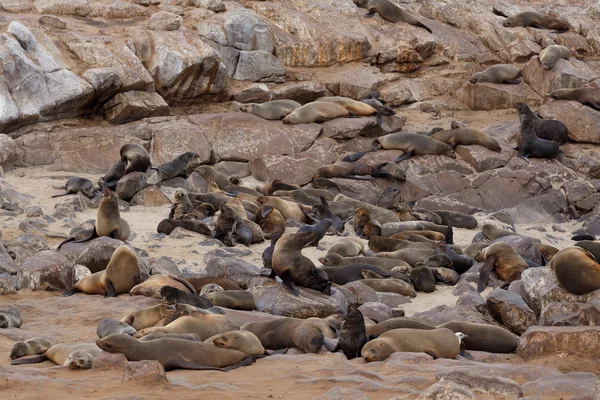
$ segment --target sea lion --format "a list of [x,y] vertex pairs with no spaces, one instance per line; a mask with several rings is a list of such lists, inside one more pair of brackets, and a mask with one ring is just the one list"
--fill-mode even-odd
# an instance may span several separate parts
[[276,209],[267,205],[263,205],[255,214],[256,220],[265,235],[265,239],[271,239],[274,235],[278,236],[282,235],[285,231],[285,219],[281,213]]
[[78,177],[70,177],[66,182],[64,186],[53,186],[53,188],[58,189],[63,189],[67,191],[67,192],[60,194],[53,195],[50,197],[55,198],[72,194],[76,194],[82,192],[86,197],[90,198],[94,197],[95,192],[95,188],[93,183],[89,179]]
[[133,288],[141,282],[141,271],[138,257],[135,252],[125,245],[120,245],[113,253],[105,270],[97,272],[91,275],[85,277],[77,282],[71,291],[67,292],[66,295],[71,295],[77,292],[81,292],[89,294],[100,294],[106,297],[114,297],[120,294],[127,293]]
[[264,196],[257,199],[258,203],[269,206],[277,210],[281,213],[284,218],[288,219],[293,219],[297,220],[301,222],[307,223],[308,221],[307,217],[298,204],[275,197],[271,196]]
[[197,219],[201,220],[209,216],[214,215],[216,211],[215,207],[208,203],[193,204],[189,197],[188,192],[184,189],[177,189],[174,195],[174,201],[169,215],[169,219],[178,220],[192,219],[193,220]]
[[372,173],[371,171],[371,176],[375,178],[383,178],[388,180],[392,182],[396,182],[401,183],[406,182],[406,172],[400,167],[394,163],[389,162],[385,162],[379,164],[374,167]]
[[181,228],[189,231],[198,233],[203,235],[210,236],[212,232],[206,224],[199,220],[185,219],[176,220],[172,219],[163,219],[157,226],[157,232],[169,235],[177,228]]
[[367,342],[367,337],[364,318],[359,308],[358,304],[349,304],[345,318],[340,328],[338,343],[345,356],[350,360],[360,356],[362,348]]
[[[337,184],[329,179],[325,178],[316,178],[311,181],[311,186],[316,189],[327,190],[334,190],[339,193],[341,193],[341,190]],[[330,199],[333,200],[333,198]]]
[[381,100],[377,99],[362,99],[361,102],[363,102],[369,105],[375,109],[376,109],[378,114],[382,116],[389,116],[396,115],[396,111],[391,108],[384,105]]
[[529,118],[533,121],[534,129],[536,136],[542,139],[553,141],[561,145],[567,142],[569,138],[568,135],[568,128],[561,122],[557,120],[544,120],[531,110],[528,105],[522,102],[517,102],[515,106],[519,112],[519,116],[521,121],[525,118]]
[[[558,252],[560,250],[553,246],[545,244],[540,243],[536,243],[536,247],[538,250],[542,255],[546,262],[549,262]],[[577,242],[575,245],[578,246]]]
[[454,285],[459,282],[460,277],[459,273],[452,269],[444,267],[428,267],[432,272],[435,278],[436,283],[440,283],[446,285]]
[[149,341],[140,341],[127,335],[115,334],[96,341],[98,347],[110,353],[123,353],[129,361],[155,360],[163,365],[166,372],[176,369],[209,370],[218,370],[227,371],[242,366],[250,365],[253,361],[252,357],[245,353],[235,350],[220,348],[213,345],[195,341],[178,339],[162,338]]
[[568,48],[563,46],[557,45],[550,45],[545,48],[539,53],[539,60],[541,64],[545,70],[550,70],[555,64],[559,59],[568,59],[570,56],[570,52]]
[[189,151],[181,154],[172,160],[157,167],[149,167],[154,173],[147,175],[147,184],[152,185],[157,184],[163,181],[184,175],[190,166],[200,162],[200,155]]
[[265,354],[265,349],[256,335],[249,331],[239,330],[222,333],[211,337],[203,342],[205,343],[211,343],[220,348],[226,348],[240,351],[247,354],[256,356]]
[[412,249],[403,249],[390,252],[380,252],[375,256],[391,259],[401,260],[404,261],[414,268],[418,262],[422,262],[428,258],[436,254],[434,249]]
[[109,188],[116,191],[116,186],[119,180],[124,176],[125,168],[125,164],[121,159],[112,165],[103,176],[99,179],[97,183],[102,189]]
[[152,298],[161,299],[160,290],[163,286],[170,286],[194,294],[196,294],[194,287],[188,282],[182,279],[164,274],[155,274],[142,283],[135,286],[129,291],[130,296],[139,295]]
[[463,341],[467,350],[483,351],[491,353],[513,353],[519,344],[519,338],[508,330],[501,327],[492,325],[475,323],[464,321],[453,321],[438,325],[438,328],[447,328],[456,333],[461,332],[465,334]]
[[186,333],[197,334],[203,341],[212,336],[226,332],[240,329],[239,323],[234,319],[224,315],[208,313],[205,311],[196,311],[191,307],[192,311],[185,311],[184,308],[180,308],[180,316],[164,326],[158,326],[146,328],[138,331],[134,336],[139,338],[156,331],[181,334]]
[[315,123],[322,122],[340,117],[345,117],[351,114],[345,107],[338,104],[325,102],[312,102],[300,107],[296,109],[284,118],[283,119],[283,124],[296,124]]
[[576,295],[583,295],[598,289],[600,289],[600,265],[592,253],[582,247],[576,246],[564,248],[556,254],[550,262],[550,266],[554,272],[559,283],[564,288],[569,292]]
[[523,12],[507,18],[503,22],[503,26],[508,27],[531,27],[543,29],[553,29],[560,33],[561,32],[569,31],[569,26],[567,22],[551,16],[537,13],[535,12]]
[[366,238],[365,231],[365,227],[368,225],[379,224],[372,219],[370,210],[366,207],[361,207],[356,209],[353,219],[353,227],[358,237]]
[[318,269],[311,260],[301,254],[302,249],[309,243],[315,240],[315,235],[312,231],[304,233],[288,234],[283,235],[276,243],[273,254],[272,261],[273,272],[277,274],[283,282],[285,288],[294,294],[298,295],[298,291],[295,285],[310,288],[331,295],[331,279],[326,273]]
[[297,233],[301,233],[312,232],[314,235],[314,240],[306,245],[311,245],[318,248],[319,241],[323,238],[331,226],[332,222],[330,219],[324,219],[315,224],[311,225],[305,225],[298,229]]
[[408,297],[412,298],[416,296],[415,288],[410,284],[403,280],[390,278],[391,279],[378,279],[366,278],[358,281],[368,286],[377,292],[394,293],[402,295]]
[[416,234],[408,234],[404,232],[400,232],[391,236],[390,239],[396,239],[404,241],[418,242],[435,243],[435,242],[430,239],[429,239],[424,236]]
[[121,147],[120,152],[121,160],[124,164],[124,175],[137,171],[142,172],[146,172],[150,164],[150,156],[148,152],[142,145],[133,143],[131,144],[126,144]]
[[264,250],[261,257],[262,259],[263,266],[267,269],[272,271],[272,259],[275,246],[277,242],[281,237],[280,235],[276,235],[271,237],[271,244]]
[[133,327],[137,331],[157,325],[160,321],[170,317],[176,312],[175,307],[165,304],[158,304],[158,305],[135,311],[130,313],[124,317],[121,321]]
[[591,240],[580,240],[573,245],[576,246],[583,248],[593,255],[592,256],[597,260],[600,260],[600,242],[595,241]]
[[425,136],[412,133],[392,133],[375,139],[372,145],[372,151],[376,151],[382,148],[388,150],[395,149],[403,151],[403,154],[397,157],[394,161],[396,163],[409,158],[414,155],[435,154],[448,156],[452,158],[456,158],[454,151],[449,145]]
[[238,216],[234,208],[226,204],[221,204],[219,209],[220,213],[215,224],[215,233],[214,238],[220,241],[227,246],[232,247],[239,243],[248,246],[252,243],[253,236],[249,226]]
[[469,82],[473,84],[484,82],[499,84],[518,84],[521,82],[519,69],[515,66],[511,64],[498,64],[490,67],[481,72],[478,72],[472,75]]
[[137,331],[131,326],[123,322],[110,319],[105,319],[100,322],[97,328],[96,332],[98,337],[101,338],[105,337],[111,334],[118,333],[127,334],[133,336]]
[[328,97],[322,97],[317,99],[316,102],[322,102],[333,103],[338,104],[347,109],[352,115],[359,116],[367,116],[378,115],[377,110],[371,106],[363,102],[355,100],[350,98],[339,96],[332,96]]
[[474,262],[472,258],[467,256],[463,254],[460,254],[455,251],[456,247],[452,247],[443,242],[438,242],[436,246],[436,254],[443,254],[450,258],[452,262],[452,269],[460,274],[464,273],[470,269]]
[[432,33],[431,29],[419,21],[410,14],[404,11],[394,3],[388,0],[352,0],[357,7],[366,8],[369,12],[363,16],[367,18],[373,17],[377,13],[385,20],[391,22],[405,22],[411,25],[423,28],[430,33]]
[[580,87],[582,88],[568,89],[558,89],[547,95],[552,98],[562,100],[572,100],[588,106],[596,110],[600,110],[600,88],[586,87]]
[[356,237],[346,237],[341,239],[335,243],[328,249],[327,254],[336,253],[343,257],[355,257],[361,254],[364,249],[364,244],[362,240]]
[[378,361],[382,361],[388,358],[393,352],[423,352],[431,356],[435,359],[440,358],[447,358],[454,359],[460,352],[460,340],[451,329],[443,328],[438,328],[431,330],[405,329],[397,329],[385,332],[377,338],[367,343],[363,348],[361,354],[366,362]]
[[491,245],[480,251],[478,258],[485,260],[485,262],[481,269],[477,288],[478,292],[482,292],[487,285],[490,272],[494,269],[499,277],[508,285],[512,281],[520,279],[522,272],[529,267],[528,265],[513,247],[506,243],[498,242]]
[[343,162],[337,162],[333,164],[319,167],[313,177],[313,179],[322,178],[339,178],[348,179],[371,180],[373,179],[372,175],[374,168],[370,165],[364,163],[354,162]]
[[[394,203],[390,209],[394,211],[400,222],[407,221],[413,221],[426,220],[427,216],[423,214],[420,214],[416,212],[413,212],[412,208],[406,203]],[[440,221],[441,223],[441,218]]]
[[491,224],[484,224],[482,227],[482,232],[486,238],[492,241],[497,239],[501,237],[509,236],[518,235],[517,233],[512,231],[500,228],[495,225]]
[[202,342],[199,336],[195,334],[180,334],[168,333],[157,331],[138,339],[140,341],[149,341],[157,339],[164,338],[178,339],[195,341]]
[[265,321],[245,323],[242,327],[242,329],[250,332],[257,336],[265,349],[274,350],[279,350],[292,347],[296,347],[307,353],[317,353],[325,341],[324,336],[320,328],[314,323],[300,319],[285,317]]
[[191,284],[197,292],[201,291],[205,285],[212,284],[217,284],[225,290],[239,290],[246,289],[240,286],[237,282],[227,278],[220,277],[206,276],[207,277],[202,277],[186,278],[185,280]]
[[8,308],[0,309],[0,329],[11,328],[20,328],[23,322],[22,312],[17,308],[9,305]]
[[318,260],[325,266],[337,266],[355,264],[367,264],[377,266],[385,270],[390,271],[396,267],[400,267],[408,271],[411,268],[409,264],[402,260],[388,259],[376,257],[349,257],[345,258],[338,254],[334,253],[330,253]]
[[319,268],[320,270],[325,272],[331,279],[332,282],[336,284],[341,285],[363,279],[363,271],[370,271],[374,272],[380,276],[386,278],[396,278],[409,281],[408,277],[404,274],[385,270],[376,266],[367,264],[362,264],[352,264],[340,266],[324,266]]
[[366,329],[368,336],[379,336],[389,331],[399,329],[409,329],[428,330],[432,330],[436,328],[436,326],[418,318],[397,317],[395,318],[391,318],[385,321],[368,326]]
[[34,337],[25,341],[19,341],[14,344],[11,350],[10,359],[12,360],[30,355],[36,355],[41,354],[48,350],[52,346],[51,342],[43,338],[38,337]]
[[494,151],[499,152],[501,151],[501,146],[497,141],[488,134],[472,128],[457,128],[455,129],[445,130],[434,133],[431,137],[447,144],[454,148],[458,145],[480,145]]
[[130,228],[128,223],[120,216],[118,199],[115,193],[107,187],[104,191],[104,197],[97,211],[97,218],[95,222],[94,227],[91,231],[82,238],[77,240],[71,236],[60,243],[57,248],[58,250],[64,244],[70,242],[76,243],[85,242],[97,237],[106,236],[123,241],[128,240],[130,233]]
[[491,242],[476,242],[470,244],[464,249],[464,253],[468,256],[478,261],[484,261],[477,258],[479,255],[481,250],[489,246]]
[[[46,360],[50,360],[59,365],[67,366],[72,369],[88,369],[92,368],[93,359],[100,354],[101,349],[93,343],[65,343],[54,345],[47,349],[43,354],[33,357],[17,359],[12,361],[11,365],[29,364],[42,362]],[[132,336],[124,335],[130,338]]]
[[184,291],[174,287],[170,286],[164,286],[160,288],[159,293],[163,301],[169,304],[187,304],[203,309],[209,308],[213,306],[213,303],[205,296],[200,296],[196,294],[193,294],[188,291]]
[[418,235],[422,236],[427,239],[433,241],[446,241],[446,235],[440,232],[428,230],[408,230],[403,232],[394,233],[391,238],[403,239],[405,237],[409,237],[413,235]]
[[203,294],[214,306],[240,310],[245,310],[252,311],[256,308],[254,297],[251,292],[243,290],[231,290],[227,291],[222,291]]
[[204,285],[199,293],[200,295],[204,295],[205,293],[209,293],[220,292],[225,291],[222,287],[215,283],[209,283],[211,284]]
[[264,119],[271,120],[281,120],[296,109],[301,107],[301,104],[293,100],[273,100],[261,104],[253,103],[247,103],[240,106],[240,111],[250,113],[258,116]]
[[410,272],[410,280],[411,280],[415,290],[427,293],[431,293],[435,290],[436,280],[434,275],[430,268],[421,266],[413,268]]
[[427,241],[413,242],[413,241],[397,239],[380,236],[374,236],[369,239],[368,245],[370,249],[376,253],[381,252],[390,252],[403,249],[434,249],[437,242],[431,241]]
[[521,113],[520,109],[518,108],[521,121],[517,146],[519,150],[519,156],[527,161],[528,157],[537,158],[546,158],[551,159],[557,157],[560,150],[559,148],[559,144],[553,141],[540,138],[536,135],[533,118],[530,117]]

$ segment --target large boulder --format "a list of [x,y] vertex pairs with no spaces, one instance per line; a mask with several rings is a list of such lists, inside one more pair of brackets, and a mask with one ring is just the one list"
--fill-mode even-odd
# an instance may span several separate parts
[[580,357],[588,357],[597,358],[600,354],[600,327],[542,327],[536,326],[530,328],[521,337],[518,352],[521,357],[527,360],[533,358],[553,355],[557,356],[572,355]]
[[[6,135],[0,134],[0,167],[5,171],[12,169],[22,158],[23,154],[13,139]],[[2,117],[0,113],[0,122]],[[0,100],[0,104],[2,104],[1,98]],[[0,129],[1,132],[1,126]]]
[[507,236],[503,236],[491,242],[493,243],[504,243],[508,244],[515,249],[520,256],[527,260],[532,261],[540,265],[542,264],[542,255],[536,246],[537,242],[532,238],[527,236],[517,235],[511,235]]
[[516,102],[524,102],[528,104],[532,107],[538,107],[542,102],[542,98],[524,83],[516,84],[498,84],[486,82],[474,84],[467,82],[455,92],[455,97],[460,101],[474,110],[482,110],[513,109]]
[[93,273],[105,270],[115,250],[120,246],[124,244],[122,241],[106,237],[100,237],[89,242],[83,251],[78,254],[66,254],[67,257],[73,259],[71,261],[75,264],[85,266]]
[[285,69],[281,61],[271,54],[263,51],[240,51],[239,58],[233,79],[238,80],[246,80],[256,82],[284,82]]
[[477,172],[481,172],[489,170],[503,167],[515,156],[516,152],[511,147],[500,142],[501,150],[500,152],[493,151],[485,147],[477,145],[465,146],[460,145],[455,147],[455,151],[461,158],[472,166]]
[[492,317],[483,315],[473,307],[455,306],[439,305],[429,310],[413,314],[413,317],[428,320],[437,325],[453,321],[462,321],[485,324],[497,324]]
[[123,124],[150,117],[169,115],[169,106],[159,94],[154,92],[134,91],[125,92],[117,94],[103,106],[105,118],[110,122],[116,124]]
[[[217,256],[206,260],[207,267],[206,268],[206,272],[207,276],[213,276],[227,278],[247,286],[251,280],[259,275],[260,268],[245,261],[232,257],[218,257]],[[258,308],[258,296],[255,295],[256,302]]]
[[531,326],[537,324],[537,319],[534,313],[520,296],[512,292],[502,289],[495,289],[487,295],[487,307],[491,316],[515,333],[519,335],[523,333]]
[[555,100],[549,99],[539,110],[540,116],[545,119],[552,119],[559,120],[567,126],[569,133],[569,139],[579,142],[596,143],[600,143],[600,135],[598,135],[597,127],[600,122],[600,112],[575,101]]
[[587,64],[572,57],[569,60],[559,59],[551,70],[544,70],[539,60],[539,57],[532,57],[530,61],[525,65],[521,73],[525,82],[539,95],[543,97],[555,90],[563,88],[576,88],[580,87],[585,83],[597,77],[597,76]]
[[543,309],[540,316],[539,325],[546,326],[596,326],[600,325],[600,306],[596,300],[588,303],[578,302],[549,302]]
[[71,289],[75,283],[74,278],[75,269],[73,264],[62,255],[52,250],[42,250],[24,262],[19,268],[17,276],[17,286],[19,289],[28,288],[35,290],[50,290],[65,291]]

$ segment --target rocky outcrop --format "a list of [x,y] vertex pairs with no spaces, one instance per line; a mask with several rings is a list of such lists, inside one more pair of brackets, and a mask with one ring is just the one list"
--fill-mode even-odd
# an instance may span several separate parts
[[576,88],[580,87],[585,83],[598,77],[587,64],[572,57],[569,60],[559,59],[554,66],[550,70],[546,70],[542,67],[538,57],[532,57],[530,61],[525,65],[522,71],[522,75],[523,79],[539,96],[543,97],[555,90],[565,88]]
[[593,109],[578,102],[561,100],[550,100],[540,108],[540,117],[547,119],[557,119],[564,123],[567,127],[569,132],[569,139],[579,142],[590,143],[600,143],[600,138],[597,132],[597,127],[600,120],[600,112]]
[[169,109],[167,104],[161,96],[154,92],[132,91],[121,93],[116,95],[103,106],[105,118],[110,122],[116,124],[123,124],[139,120],[145,118],[157,116],[164,116],[169,114]]
[[531,327],[526,333],[522,335],[518,349],[518,354],[526,360],[532,358],[553,355],[573,355],[583,357],[596,357],[599,355],[600,343],[600,327]]
[[539,106],[543,99],[524,83],[516,84],[496,84],[487,82],[474,84],[467,82],[455,92],[455,97],[473,110],[492,110],[513,108],[516,102],[524,102],[533,107]]
[[515,333],[519,335],[523,333],[531,326],[535,325],[537,321],[535,314],[527,305],[520,296],[512,292],[502,289],[495,289],[487,295],[487,307],[491,316]]
[[71,289],[75,283],[74,278],[74,268],[73,264],[60,254],[50,250],[44,250],[37,253],[22,264],[19,269],[17,276],[17,288],[29,288],[35,290],[50,290],[65,291]]

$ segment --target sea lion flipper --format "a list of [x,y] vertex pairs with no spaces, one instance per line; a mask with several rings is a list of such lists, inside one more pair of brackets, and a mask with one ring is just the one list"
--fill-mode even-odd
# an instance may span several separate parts
[[588,104],[589,104],[591,108],[593,108],[597,110],[600,110],[600,104],[593,102],[588,102]]
[[282,286],[291,293],[295,296],[299,296],[299,291],[296,286],[294,282],[284,282],[286,281],[282,282]]
[[521,83],[521,79],[517,78],[515,79],[509,80],[505,80],[504,83],[509,84],[517,84]]
[[420,22],[418,22],[418,23],[414,25],[422,28],[426,30],[430,33],[433,33],[431,29],[422,23]]
[[54,198],[65,196],[71,194],[71,192],[64,192],[66,193],[56,194],[49,197]]
[[339,350],[340,348],[339,341],[334,339],[326,338],[324,338],[323,343],[323,344],[327,349],[330,352],[335,352]]
[[523,155],[519,155],[520,158],[524,160],[528,163],[530,163],[530,162],[527,157],[528,156]]
[[471,354],[464,350],[461,350],[461,351],[458,356],[457,359],[463,358],[468,360],[475,361],[475,359]]
[[364,18],[371,18],[375,16],[376,12],[375,10],[369,10],[369,12],[368,13],[363,15]]
[[489,255],[486,260],[480,271],[480,273],[477,290],[480,294],[485,288],[489,280],[489,276],[495,264],[496,260],[496,256]]
[[372,180],[373,178],[372,176],[354,175],[347,175],[343,176],[344,179],[348,179],[363,180]]
[[75,288],[73,288],[69,290],[62,294],[60,297],[68,297],[74,295],[76,292]]
[[413,155],[413,152],[411,151],[405,151],[392,162],[396,163],[408,159]]
[[343,158],[342,161],[349,162],[353,162],[357,161],[363,157],[366,153],[365,151],[361,152],[353,153]]
[[[224,371],[229,371],[243,366],[247,366],[253,364],[251,363],[255,362],[255,358],[251,356],[250,356],[237,363],[227,367],[221,369]],[[257,357],[260,358],[262,357]]]
[[175,358],[167,361],[163,364],[165,371],[169,371],[177,369],[201,370],[214,370],[226,372],[227,370],[223,368],[213,367],[200,365],[189,362],[180,358]]
[[378,126],[381,127],[383,122],[382,119],[382,117],[380,113],[378,111],[376,114],[376,121]]
[[117,294],[115,289],[114,286],[111,281],[107,280],[105,283],[105,296],[103,297],[116,297]]
[[45,354],[41,354],[33,357],[16,359],[11,362],[11,365],[30,364],[43,362],[43,361],[47,360],[47,358]]
[[425,350],[424,353],[429,355],[433,357],[434,360],[440,358],[438,354],[435,351],[431,350]]

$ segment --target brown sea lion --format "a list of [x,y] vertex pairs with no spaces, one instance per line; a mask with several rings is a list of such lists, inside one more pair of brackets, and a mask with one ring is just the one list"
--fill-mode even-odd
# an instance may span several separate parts
[[225,348],[240,351],[247,354],[256,356],[265,354],[265,350],[260,341],[252,332],[240,330],[222,333],[211,337],[203,342],[206,343],[211,343],[220,348]]
[[240,111],[253,114],[268,120],[281,120],[296,109],[301,107],[301,104],[293,100],[273,100],[261,104],[253,103],[247,103],[240,106]]
[[214,238],[220,241],[227,246],[232,247],[239,243],[248,246],[252,243],[253,235],[249,226],[238,216],[234,208],[226,204],[221,204],[219,209],[220,213],[217,218],[215,226],[215,233]]
[[478,292],[482,292],[487,285],[490,272],[494,269],[501,280],[506,281],[506,285],[515,280],[520,279],[522,272],[529,267],[528,265],[513,247],[506,243],[498,242],[491,245],[480,251],[478,258],[485,260],[485,262],[481,269],[477,288]]
[[377,275],[366,275],[369,276],[379,276],[383,278],[396,278],[410,282],[408,276],[402,273],[390,271],[376,266],[375,265],[363,264],[357,263],[359,264],[351,264],[340,266],[324,266],[319,268],[320,270],[325,271],[333,283],[340,285],[345,285],[345,284],[363,279],[366,273],[372,272]]
[[503,22],[503,26],[508,27],[531,27],[543,29],[553,29],[559,32],[564,32],[569,30],[569,26],[567,22],[551,16],[537,13],[535,12],[523,12],[507,18]]
[[104,197],[97,211],[97,218],[95,222],[93,230],[87,235],[81,239],[76,240],[72,237],[67,238],[58,245],[57,249],[67,242],[79,243],[80,242],[86,242],[97,237],[106,236],[124,241],[128,239],[130,234],[130,228],[128,223],[120,216],[118,199],[115,193],[107,187],[104,191]]
[[78,177],[70,177],[66,182],[64,186],[53,186],[53,188],[58,189],[63,189],[68,192],[60,194],[53,195],[50,197],[55,198],[71,194],[76,194],[80,192],[89,198],[94,197],[95,192],[95,188],[93,183],[89,179]]
[[137,331],[157,325],[161,321],[173,315],[176,311],[175,307],[165,304],[158,304],[158,305],[134,311],[125,316],[125,317],[120,320],[133,327]]
[[[311,186],[316,189],[325,190],[328,192],[330,190],[334,191],[338,193],[341,193],[339,186],[334,182],[329,179],[325,178],[316,178],[311,181]],[[319,196],[323,195],[326,193],[320,192]],[[303,190],[310,189],[308,188],[303,188]],[[333,197],[332,198],[326,200],[333,200]],[[332,196],[335,196],[333,193]]]
[[188,192],[184,189],[177,189],[174,196],[174,200],[169,218],[174,220],[195,219],[201,220],[207,217],[215,214],[216,210],[211,204],[207,203],[193,204],[189,197]]
[[105,186],[114,188],[119,180],[124,176],[132,172],[146,172],[150,164],[150,157],[146,149],[141,144],[124,144],[120,150],[120,155],[121,159],[115,163],[99,181],[99,184],[104,190]]
[[330,253],[325,256],[318,259],[325,266],[336,266],[356,264],[367,264],[377,266],[387,271],[391,271],[392,268],[399,267],[407,270],[411,268],[409,264],[400,260],[388,259],[376,257],[342,257],[341,255],[334,253]]
[[169,235],[177,228],[181,228],[189,231],[198,233],[203,235],[210,236],[212,231],[210,229],[206,224],[201,221],[197,220],[187,219],[176,220],[170,219],[164,219],[157,225],[157,232]]
[[464,249],[464,253],[468,256],[476,260],[477,261],[484,261],[486,260],[476,258],[481,255],[480,251],[489,246],[491,242],[483,241],[481,242],[475,242],[470,244],[466,247]]
[[217,284],[225,290],[242,290],[246,288],[237,283],[237,282],[227,278],[220,277],[206,276],[207,277],[202,277],[186,278],[185,280],[191,284],[197,292],[200,292],[205,285],[213,283]]
[[411,280],[415,290],[427,293],[432,293],[435,289],[436,279],[431,269],[427,267],[421,266],[415,266],[410,272],[410,280]]
[[402,249],[391,252],[380,252],[375,256],[391,259],[401,260],[407,262],[411,267],[415,267],[417,263],[422,262],[428,258],[436,254],[435,249]]
[[397,329],[409,329],[428,330],[432,330],[436,328],[436,325],[431,324],[427,321],[417,318],[399,317],[395,317],[382,322],[368,326],[366,330],[368,336],[379,336],[389,331]]
[[403,249],[435,249],[437,242],[431,241],[430,240],[426,241],[413,242],[413,241],[397,239],[380,236],[374,236],[369,239],[368,245],[370,249],[376,253],[383,252],[390,252]]
[[550,262],[550,266],[554,272],[559,283],[569,292],[576,295],[583,295],[598,289],[600,289],[600,265],[595,257],[587,250],[578,246],[564,248],[556,254]]
[[297,295],[298,291],[295,285],[310,288],[331,295],[331,281],[328,275],[324,272],[318,269],[311,260],[301,254],[301,250],[309,243],[315,240],[315,236],[313,232],[297,233],[298,234],[285,234],[278,240],[275,246],[272,259],[272,266],[273,270],[282,280],[285,288]]
[[163,286],[170,286],[196,295],[196,291],[190,283],[182,279],[164,274],[155,274],[142,283],[139,284],[133,287],[129,292],[130,296],[139,295],[159,299],[161,299],[160,290]]
[[451,321],[438,326],[438,328],[447,328],[456,333],[460,332],[466,335],[462,340],[467,350],[483,351],[491,353],[513,353],[519,344],[519,338],[508,330],[497,326],[492,325],[475,323],[464,321]]
[[561,122],[557,120],[546,120],[541,118],[530,109],[528,105],[522,102],[519,102],[514,105],[518,110],[520,119],[527,118],[531,119],[533,122],[535,134],[539,138],[553,141],[561,145],[567,142],[569,138],[568,135],[568,128]]
[[559,59],[568,59],[570,56],[570,52],[568,48],[563,46],[557,45],[549,45],[542,50],[539,55],[539,60],[541,64],[545,70],[550,70],[555,64]]
[[364,242],[360,239],[356,237],[346,237],[341,239],[335,243],[328,249],[327,254],[336,253],[343,257],[355,257],[361,254],[364,249]]
[[[72,369],[88,369],[92,368],[93,359],[100,354],[101,349],[93,343],[64,343],[54,345],[47,349],[43,354],[33,357],[16,359],[11,362],[11,365],[38,363],[49,360],[59,365],[67,366]],[[130,338],[132,337],[128,335],[123,335]]]
[[518,84],[521,82],[519,69],[515,66],[511,64],[498,64],[492,66],[481,72],[475,73],[470,79],[470,83],[474,84],[484,82],[499,84]]
[[526,160],[530,157],[535,158],[546,158],[551,159],[556,157],[560,151],[558,143],[553,141],[540,138],[536,135],[534,119],[526,114],[521,114],[521,108],[517,107],[519,112],[519,116],[521,120],[517,145],[519,150],[520,157]]
[[271,207],[277,210],[282,214],[284,218],[288,219],[288,218],[297,220],[301,222],[307,223],[308,219],[300,205],[296,203],[284,200],[276,197],[270,196],[263,196],[265,197],[260,197],[256,200],[262,205],[266,205]]
[[147,175],[147,183],[150,185],[157,184],[163,181],[180,176],[185,176],[189,167],[200,162],[200,156],[193,152],[188,151],[179,155],[174,159],[157,167],[150,167],[152,173]]
[[410,284],[405,281],[397,279],[389,278],[391,279],[374,279],[364,277],[366,278],[358,281],[368,286],[377,292],[394,293],[413,298],[417,296],[416,295],[415,288]]
[[317,353],[321,347],[325,342],[324,336],[320,328],[314,323],[300,319],[287,317],[264,321],[247,323],[242,326],[242,329],[251,332],[258,337],[265,349],[275,350],[279,350],[292,347],[296,347],[307,353]]
[[363,16],[368,18],[372,17],[377,13],[385,20],[391,22],[405,22],[411,25],[423,28],[430,33],[432,33],[431,29],[419,21],[410,14],[404,11],[394,3],[388,0],[353,0],[354,4],[361,8],[366,8],[369,12]]
[[256,220],[265,235],[265,239],[270,239],[274,235],[282,235],[285,231],[285,219],[281,213],[276,209],[267,205],[263,205],[255,214]]
[[391,238],[403,239],[403,235],[409,236],[415,235],[419,235],[433,241],[445,241],[446,238],[444,234],[440,232],[428,230],[408,230],[392,234]]
[[558,89],[547,95],[552,98],[560,100],[572,100],[588,106],[596,110],[600,110],[600,88],[586,87],[580,87],[582,88],[568,89]]
[[448,156],[452,158],[456,158],[454,151],[449,145],[423,135],[411,133],[393,133],[377,138],[372,145],[372,151],[376,151],[382,148],[388,150],[393,149],[402,150],[403,154],[397,157],[394,161],[396,163],[409,158],[414,155],[435,154]]
[[426,215],[420,214],[417,212],[413,212],[412,208],[406,203],[394,203],[390,209],[394,211],[400,222],[407,221],[413,221],[428,220]]
[[223,307],[232,309],[253,311],[256,307],[254,297],[251,292],[243,290],[230,290],[228,291],[205,293],[204,295],[214,306]]
[[39,337],[35,337],[24,341],[19,341],[14,344],[11,350],[10,356],[11,360],[12,360],[30,355],[37,355],[41,354],[45,352],[52,346],[51,342],[43,338]]
[[110,319],[103,319],[99,324],[96,331],[97,336],[100,338],[107,336],[111,334],[120,333],[131,335],[134,335],[137,331],[133,327],[128,324],[124,322]]
[[325,102],[338,104],[347,109],[351,113],[356,116],[371,116],[377,114],[377,110],[369,105],[363,102],[355,100],[350,98],[338,96],[331,96],[329,97],[322,97],[315,100],[318,102]]
[[388,331],[384,333],[376,339],[369,342],[363,347],[361,354],[366,362],[378,361],[382,361],[388,358],[393,352],[423,352],[431,356],[435,359],[440,358],[447,358],[454,359],[460,352],[460,340],[452,330],[445,328],[440,328],[431,330],[407,329],[399,329]]
[[542,254],[545,259],[546,262],[548,262],[552,260],[552,259],[559,251],[560,250],[555,247],[550,245],[540,243],[536,243],[536,247],[541,254]]
[[334,164],[319,167],[313,177],[313,179],[322,178],[338,178],[351,179],[370,180],[372,179],[373,167],[367,164],[356,162],[351,163],[342,161]]
[[454,211],[434,210],[435,213],[440,216],[442,225],[451,226],[454,228],[475,229],[478,225],[477,219],[471,215],[466,214]]
[[252,357],[245,353],[235,350],[220,348],[214,345],[190,340],[163,338],[147,341],[140,341],[128,335],[117,334],[95,341],[98,347],[110,353],[120,353],[125,355],[128,361],[156,360],[163,365],[165,371],[177,369],[208,370],[218,370],[227,371],[242,366],[250,365],[253,361]]
[[156,331],[181,334],[189,333],[198,335],[203,341],[214,335],[234,330],[239,330],[241,325],[234,319],[225,315],[215,314],[198,311],[184,312],[186,313],[164,326],[158,326],[146,328],[138,331],[134,336],[139,338]]
[[358,304],[349,304],[346,315],[340,329],[338,343],[345,356],[350,360],[360,356],[362,348],[368,340],[365,325],[364,318],[359,308]]
[[[353,227],[358,237],[366,238],[370,238],[373,234],[377,232],[378,223],[372,219],[370,210],[366,207],[361,207],[356,209],[353,220]],[[370,235],[366,235],[365,229],[368,229]]]
[[100,294],[106,297],[114,297],[120,294],[127,293],[135,286],[139,284],[141,280],[141,271],[138,258],[134,251],[125,245],[120,245],[114,252],[111,257],[106,269],[85,277],[77,282],[71,291],[67,292],[66,295],[70,295],[79,292],[90,294]]
[[324,102],[312,102],[296,109],[284,118],[283,119],[283,124],[296,124],[315,123],[322,122],[340,117],[344,117],[350,115],[350,112],[345,108],[339,104]]
[[170,304],[187,304],[203,309],[209,308],[213,306],[213,303],[205,296],[190,293],[189,291],[185,291],[169,286],[163,286],[159,291],[161,298],[165,303]]
[[515,235],[519,235],[517,233],[512,231],[500,228],[495,225],[491,224],[484,224],[482,227],[482,232],[486,238],[492,241],[502,237]]
[[455,129],[445,130],[434,133],[431,137],[434,139],[438,140],[450,145],[453,148],[459,145],[480,145],[494,151],[499,152],[501,151],[501,146],[496,140],[486,133],[470,128],[457,128]]

